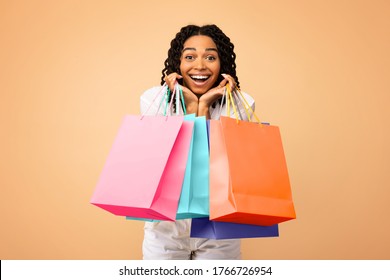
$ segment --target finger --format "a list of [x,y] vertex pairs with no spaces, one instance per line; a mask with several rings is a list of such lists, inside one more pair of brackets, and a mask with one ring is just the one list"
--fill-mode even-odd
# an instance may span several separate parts
[[178,79],[181,79],[182,77],[182,76],[176,73],[172,73],[168,75],[165,77],[165,80],[170,80],[170,81]]
[[164,80],[165,80],[165,81],[170,89],[173,91],[175,84],[177,79],[181,79],[182,77],[182,76],[176,73],[172,73],[168,75],[167,75]]
[[220,82],[220,83],[218,87],[224,87],[228,82],[228,80],[224,79]]
[[225,79],[229,84],[232,90],[233,89],[234,89],[236,84],[234,78],[227,74],[220,74],[224,77],[224,81]]
[[182,78],[182,76],[175,72],[170,74],[165,78],[171,79],[175,79],[173,80],[180,79]]

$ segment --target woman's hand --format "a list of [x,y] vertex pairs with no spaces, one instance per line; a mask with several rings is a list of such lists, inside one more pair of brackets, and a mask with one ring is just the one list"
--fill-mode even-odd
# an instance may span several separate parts
[[172,73],[166,76],[165,79],[164,79],[167,85],[172,92],[173,92],[177,79],[182,79],[182,76],[175,72],[173,73]]
[[[236,85],[234,78],[226,74],[221,74],[224,78],[216,88],[212,88],[203,94],[199,97],[193,93],[190,89],[184,86],[181,86],[182,88],[184,99],[186,106],[188,114],[195,113],[199,116],[204,116],[208,119],[210,118],[209,107],[217,100],[223,96],[225,89],[225,87],[228,83],[232,90]],[[182,76],[175,72],[166,76],[165,81],[170,90],[173,91],[178,78],[182,80]]]
[[[184,98],[184,101],[186,105],[186,109],[188,114],[195,113],[199,112],[198,111],[198,102],[199,102],[198,98],[191,90],[184,86],[181,86]],[[182,79],[182,76],[175,72],[170,74],[165,77],[165,81],[170,90],[173,92],[177,79]]]
[[221,74],[224,78],[217,87],[211,89],[199,98],[198,113],[199,116],[203,115],[209,118],[209,107],[217,100],[223,96],[225,89],[225,87],[228,83],[232,90],[233,89],[234,89],[236,85],[234,78],[229,75],[225,74]]

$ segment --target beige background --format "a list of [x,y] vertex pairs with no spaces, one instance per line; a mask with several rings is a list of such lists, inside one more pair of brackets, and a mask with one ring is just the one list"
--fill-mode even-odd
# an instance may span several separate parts
[[124,220],[88,203],[121,120],[125,113],[139,114],[139,96],[144,90],[159,83],[161,72],[170,41],[182,25],[217,23],[234,42],[237,55],[238,74],[243,90],[253,95],[257,102],[257,113],[262,119],[281,126],[298,218],[280,225],[280,238],[268,239],[248,239],[243,241],[243,258],[248,259],[389,259],[390,205],[390,131],[389,127],[390,75],[390,1],[312,1],[308,0],[290,1],[135,1],[0,1],[0,128],[0,191],[0,259],[141,259],[142,222]]

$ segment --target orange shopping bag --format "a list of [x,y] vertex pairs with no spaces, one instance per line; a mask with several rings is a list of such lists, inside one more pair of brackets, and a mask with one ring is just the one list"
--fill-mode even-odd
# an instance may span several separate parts
[[[220,120],[210,120],[210,220],[268,226],[276,224],[296,218],[289,178],[280,132],[277,126],[245,121],[221,116]],[[227,92],[227,102],[233,102],[232,94]]]

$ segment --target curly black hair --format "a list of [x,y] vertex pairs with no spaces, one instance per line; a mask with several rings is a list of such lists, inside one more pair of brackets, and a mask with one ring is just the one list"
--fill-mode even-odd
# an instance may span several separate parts
[[[236,85],[239,89],[239,82],[236,73],[236,62],[235,64],[236,55],[234,51],[234,46],[229,37],[225,35],[221,29],[213,24],[211,25],[198,26],[196,25],[188,25],[184,27],[176,34],[175,38],[171,41],[170,48],[168,51],[168,57],[164,63],[164,69],[162,70],[161,85],[165,84],[164,78],[168,75],[175,72],[180,74],[180,59],[185,41],[192,36],[197,35],[204,35],[210,37],[216,45],[220,59],[221,68],[220,72],[228,74],[234,78],[236,82]],[[220,75],[214,86],[216,86],[224,79]]]

